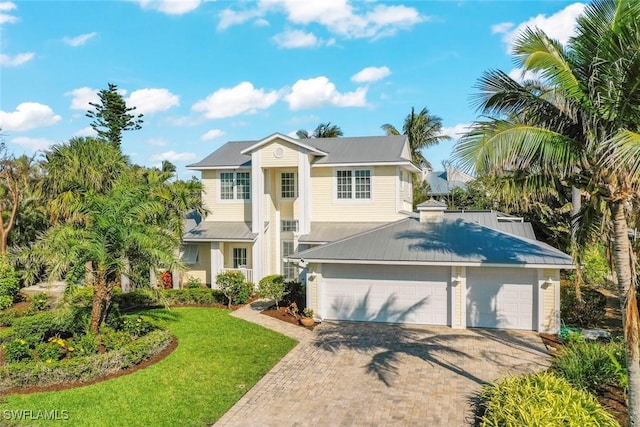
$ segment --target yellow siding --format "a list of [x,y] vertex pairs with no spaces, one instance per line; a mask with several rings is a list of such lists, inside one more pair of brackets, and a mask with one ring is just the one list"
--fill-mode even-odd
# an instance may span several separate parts
[[[462,315],[464,304],[462,287],[463,289],[463,283],[459,283],[454,288],[456,293],[454,297],[455,305],[455,325],[458,326],[462,325],[463,323]],[[462,267],[455,267],[455,272],[454,277],[463,277],[463,271]]]
[[251,210],[251,201],[237,200],[231,200],[219,201],[219,171],[213,170],[203,171],[202,180],[205,192],[203,196],[203,203],[205,207],[210,213],[206,219],[208,221],[241,221],[250,222],[252,217]]
[[211,263],[210,261],[211,257],[210,244],[198,244],[198,260],[196,264],[186,266],[187,268],[184,275],[184,282],[190,278],[196,278],[205,284],[210,284],[210,277],[211,279],[210,270]]
[[312,212],[313,221],[356,221],[365,222],[392,221],[405,217],[397,212],[396,205],[398,182],[397,168],[393,166],[377,166],[372,168],[372,200],[366,201],[335,201],[335,185],[334,168],[311,168]]
[[543,287],[543,291],[542,302],[543,306],[542,310],[543,314],[543,327],[548,330],[555,330],[560,325],[555,325],[556,315],[555,309],[556,305],[555,296],[556,298],[555,291],[556,286],[559,286],[558,271],[551,269],[543,269],[543,276],[542,280],[548,280],[549,278],[553,279],[553,284]]
[[[260,163],[261,167],[297,167],[298,163],[298,147],[290,143],[280,140],[276,140],[268,144],[259,148],[260,158]],[[282,150],[282,157],[276,157],[278,148]]]
[[293,201],[291,201],[281,200],[279,205],[280,209],[280,213],[281,219],[295,219],[294,216]]

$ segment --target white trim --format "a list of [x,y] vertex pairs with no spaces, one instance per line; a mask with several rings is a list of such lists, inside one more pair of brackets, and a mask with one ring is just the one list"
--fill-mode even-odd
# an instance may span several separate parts
[[299,232],[302,234],[308,234],[310,231],[310,225],[312,213],[311,210],[311,197],[312,199],[310,168],[309,159],[309,155],[301,152],[298,152],[298,172],[297,176],[298,180],[298,194],[299,200],[298,205],[299,227]]
[[356,167],[354,168],[377,166],[406,166],[407,169],[413,170],[416,172],[420,172],[420,169],[411,163],[409,162],[402,162],[394,161],[392,162],[370,162],[348,163],[331,163],[315,164],[311,165],[312,168],[331,167],[341,168],[342,167],[347,168]]
[[230,166],[207,166],[197,167],[187,166],[186,169],[191,170],[196,170],[200,171],[207,170],[227,170],[246,169],[250,170],[251,169],[251,165],[247,166],[239,166],[234,165]]
[[[218,203],[223,204],[232,204],[251,203],[253,198],[253,183],[252,179],[253,173],[251,170],[243,170],[238,172],[234,169],[232,170],[226,170],[220,171],[216,174],[217,184],[217,191],[216,198]],[[238,173],[249,173],[249,199],[241,199],[237,198],[237,185],[236,185]],[[233,199],[221,199],[222,187],[221,173],[233,173]]]
[[[311,262],[321,264],[355,264],[388,265],[413,265],[436,266],[451,266],[474,267],[489,267],[512,268],[525,268],[536,269],[540,268],[555,269],[574,269],[574,266],[550,264],[516,264],[494,263],[470,262],[424,261],[389,261],[367,260],[350,260],[322,259],[310,258],[302,256],[288,258],[291,260],[298,260],[303,259],[307,262]],[[304,245],[310,242],[303,242]]]
[[269,143],[277,139],[281,139],[285,141],[312,152],[317,155],[327,155],[327,153],[320,150],[312,146],[303,143],[298,140],[279,133],[275,133],[259,141],[255,144],[245,149],[240,152],[242,154],[248,154],[253,152],[257,149],[264,145]]
[[[333,202],[337,204],[371,204],[375,202],[374,191],[374,178],[375,176],[373,168],[357,167],[337,167],[333,170],[332,185],[332,192]],[[351,183],[352,197],[343,199],[338,198],[338,191],[337,172],[339,171],[351,171]],[[357,171],[369,171],[369,178],[370,186],[369,190],[370,196],[369,198],[356,198],[356,179],[355,172]]]
[[[279,179],[278,193],[277,196],[278,200],[287,201],[293,201],[298,198],[300,193],[298,184],[299,180],[299,174],[296,170],[292,169],[293,170],[282,170],[278,173]],[[283,174],[293,174],[293,186],[294,196],[290,197],[283,197]]]
[[247,243],[251,243],[255,242],[255,241],[257,237],[253,239],[244,239],[224,238],[220,239],[214,238],[209,239],[205,238],[201,239],[183,239],[184,242],[191,243],[199,243],[216,242],[220,242]]

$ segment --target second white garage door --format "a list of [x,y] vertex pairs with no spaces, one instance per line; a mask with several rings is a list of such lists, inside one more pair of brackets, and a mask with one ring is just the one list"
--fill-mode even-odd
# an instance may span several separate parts
[[436,325],[447,325],[449,317],[448,312],[448,283],[451,273],[450,267],[393,266],[369,265],[324,264],[322,272],[323,279],[320,290],[321,297],[320,306],[321,315],[324,319]]
[[466,313],[467,327],[475,327],[534,330],[534,284],[537,280],[537,271],[532,269],[496,268],[467,268],[467,300]]

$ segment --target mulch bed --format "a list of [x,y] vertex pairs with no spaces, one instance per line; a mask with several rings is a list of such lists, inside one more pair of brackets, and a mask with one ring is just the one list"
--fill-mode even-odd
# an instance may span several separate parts
[[273,306],[263,311],[260,313],[274,318],[297,326],[306,328],[312,330],[319,324],[317,323],[308,327],[303,326],[299,323],[297,318],[292,315],[288,310],[287,307],[279,307],[277,310],[275,306]]
[[14,394],[28,394],[38,392],[60,391],[73,388],[90,385],[136,372],[162,360],[174,351],[178,345],[178,339],[173,337],[168,346],[159,353],[147,359],[136,365],[93,380],[84,382],[79,382],[59,384],[43,386],[15,387],[2,391],[3,396]]

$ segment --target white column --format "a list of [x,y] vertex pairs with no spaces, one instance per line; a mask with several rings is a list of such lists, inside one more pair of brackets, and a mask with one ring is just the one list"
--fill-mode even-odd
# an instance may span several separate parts
[[311,186],[309,154],[302,150],[298,152],[298,186],[299,208],[299,233],[302,235],[310,233],[311,211],[311,199],[312,195]]
[[252,184],[251,193],[252,215],[252,232],[259,234],[253,244],[252,251],[253,260],[252,258],[253,280],[257,283],[263,276],[263,255],[264,233],[263,201],[264,197],[264,185],[265,177],[262,169],[260,165],[260,152],[256,151],[252,153],[252,161],[251,180]]
[[220,272],[224,265],[223,250],[223,243],[217,242],[211,242],[210,253],[211,283],[211,287],[214,288],[216,287],[216,277]]
[[466,267],[454,266],[451,269],[451,289],[449,306],[451,315],[451,327],[455,329],[466,329]]

